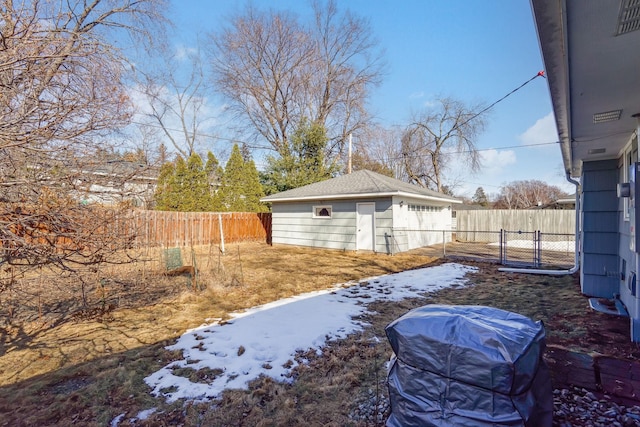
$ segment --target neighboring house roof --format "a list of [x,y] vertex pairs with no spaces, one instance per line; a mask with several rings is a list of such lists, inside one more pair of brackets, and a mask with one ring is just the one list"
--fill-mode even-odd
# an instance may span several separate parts
[[575,195],[559,198],[551,202],[546,204],[542,204],[533,208],[534,209],[575,209],[575,204],[576,200]]
[[554,203],[558,204],[559,205],[568,205],[575,204],[576,200],[575,193],[572,195],[561,198],[558,198]]
[[112,204],[121,202],[125,200],[130,200],[137,204],[147,203],[151,198],[157,183],[158,169],[150,166],[123,160],[116,160],[84,165],[78,172],[76,187],[77,197],[82,199],[86,203],[95,203]]
[[638,97],[640,90],[640,57],[637,50],[640,45],[640,26],[637,17],[640,12],[640,4],[634,0],[623,0],[616,2],[597,0],[568,1],[564,0],[531,0],[532,9],[547,76],[565,170],[573,177],[581,176],[582,161],[616,159],[638,125],[634,115],[640,112]]
[[459,199],[386,176],[367,170],[362,170],[290,190],[278,193],[262,198],[261,201],[268,202],[309,201],[316,200],[368,198],[386,196],[401,196],[419,198],[432,201],[451,203],[462,203]]
[[126,179],[143,181],[156,182],[159,172],[158,168],[134,162],[119,160],[114,160],[83,167],[82,174],[97,177],[112,177],[121,180]]
[[464,211],[473,210],[487,210],[490,208],[475,204],[459,204],[461,205],[457,205],[452,209],[455,211],[459,211],[466,210]]

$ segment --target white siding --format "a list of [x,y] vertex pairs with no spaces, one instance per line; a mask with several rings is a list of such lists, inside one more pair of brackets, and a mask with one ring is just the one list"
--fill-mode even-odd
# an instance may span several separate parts
[[[442,233],[441,230],[451,230],[451,212],[450,205],[446,204],[439,204],[418,199],[402,198],[394,198],[395,205],[393,239],[395,244],[393,252],[395,253],[410,250],[443,242],[443,238],[447,241],[451,241],[451,233]],[[441,232],[430,232],[436,230]]]

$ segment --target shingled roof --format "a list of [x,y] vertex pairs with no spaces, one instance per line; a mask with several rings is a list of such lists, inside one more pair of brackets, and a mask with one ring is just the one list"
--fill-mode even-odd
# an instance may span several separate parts
[[461,203],[459,199],[386,176],[367,170],[362,170],[352,173],[268,196],[260,200],[264,202],[281,202],[336,199],[350,199],[386,196],[407,196],[440,202]]

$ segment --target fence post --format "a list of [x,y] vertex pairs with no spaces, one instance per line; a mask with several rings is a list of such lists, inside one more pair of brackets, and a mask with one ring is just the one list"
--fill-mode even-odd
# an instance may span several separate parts
[[220,236],[221,245],[220,249],[223,254],[225,253],[224,238],[223,230],[222,217],[220,213],[218,215],[219,226]]
[[542,247],[542,234],[540,230],[537,230],[535,234],[534,248],[536,249],[536,258],[534,262],[537,267],[540,267],[542,263],[541,261]]
[[538,257],[537,240],[538,236],[537,235],[537,230],[534,230],[533,235],[533,265],[537,267],[538,265]]
[[504,234],[504,229],[500,229],[499,255],[500,259],[500,264],[505,264],[506,260],[506,250],[504,246],[506,242],[506,238]]

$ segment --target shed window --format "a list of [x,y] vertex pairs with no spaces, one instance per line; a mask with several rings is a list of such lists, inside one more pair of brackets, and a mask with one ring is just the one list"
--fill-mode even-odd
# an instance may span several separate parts
[[323,205],[325,206],[314,206],[313,209],[313,217],[316,218],[331,218],[332,214],[332,207],[328,205]]
[[408,205],[408,209],[409,211],[422,212],[431,212],[436,213],[441,211],[443,209],[440,207],[428,205],[420,205],[410,204]]

